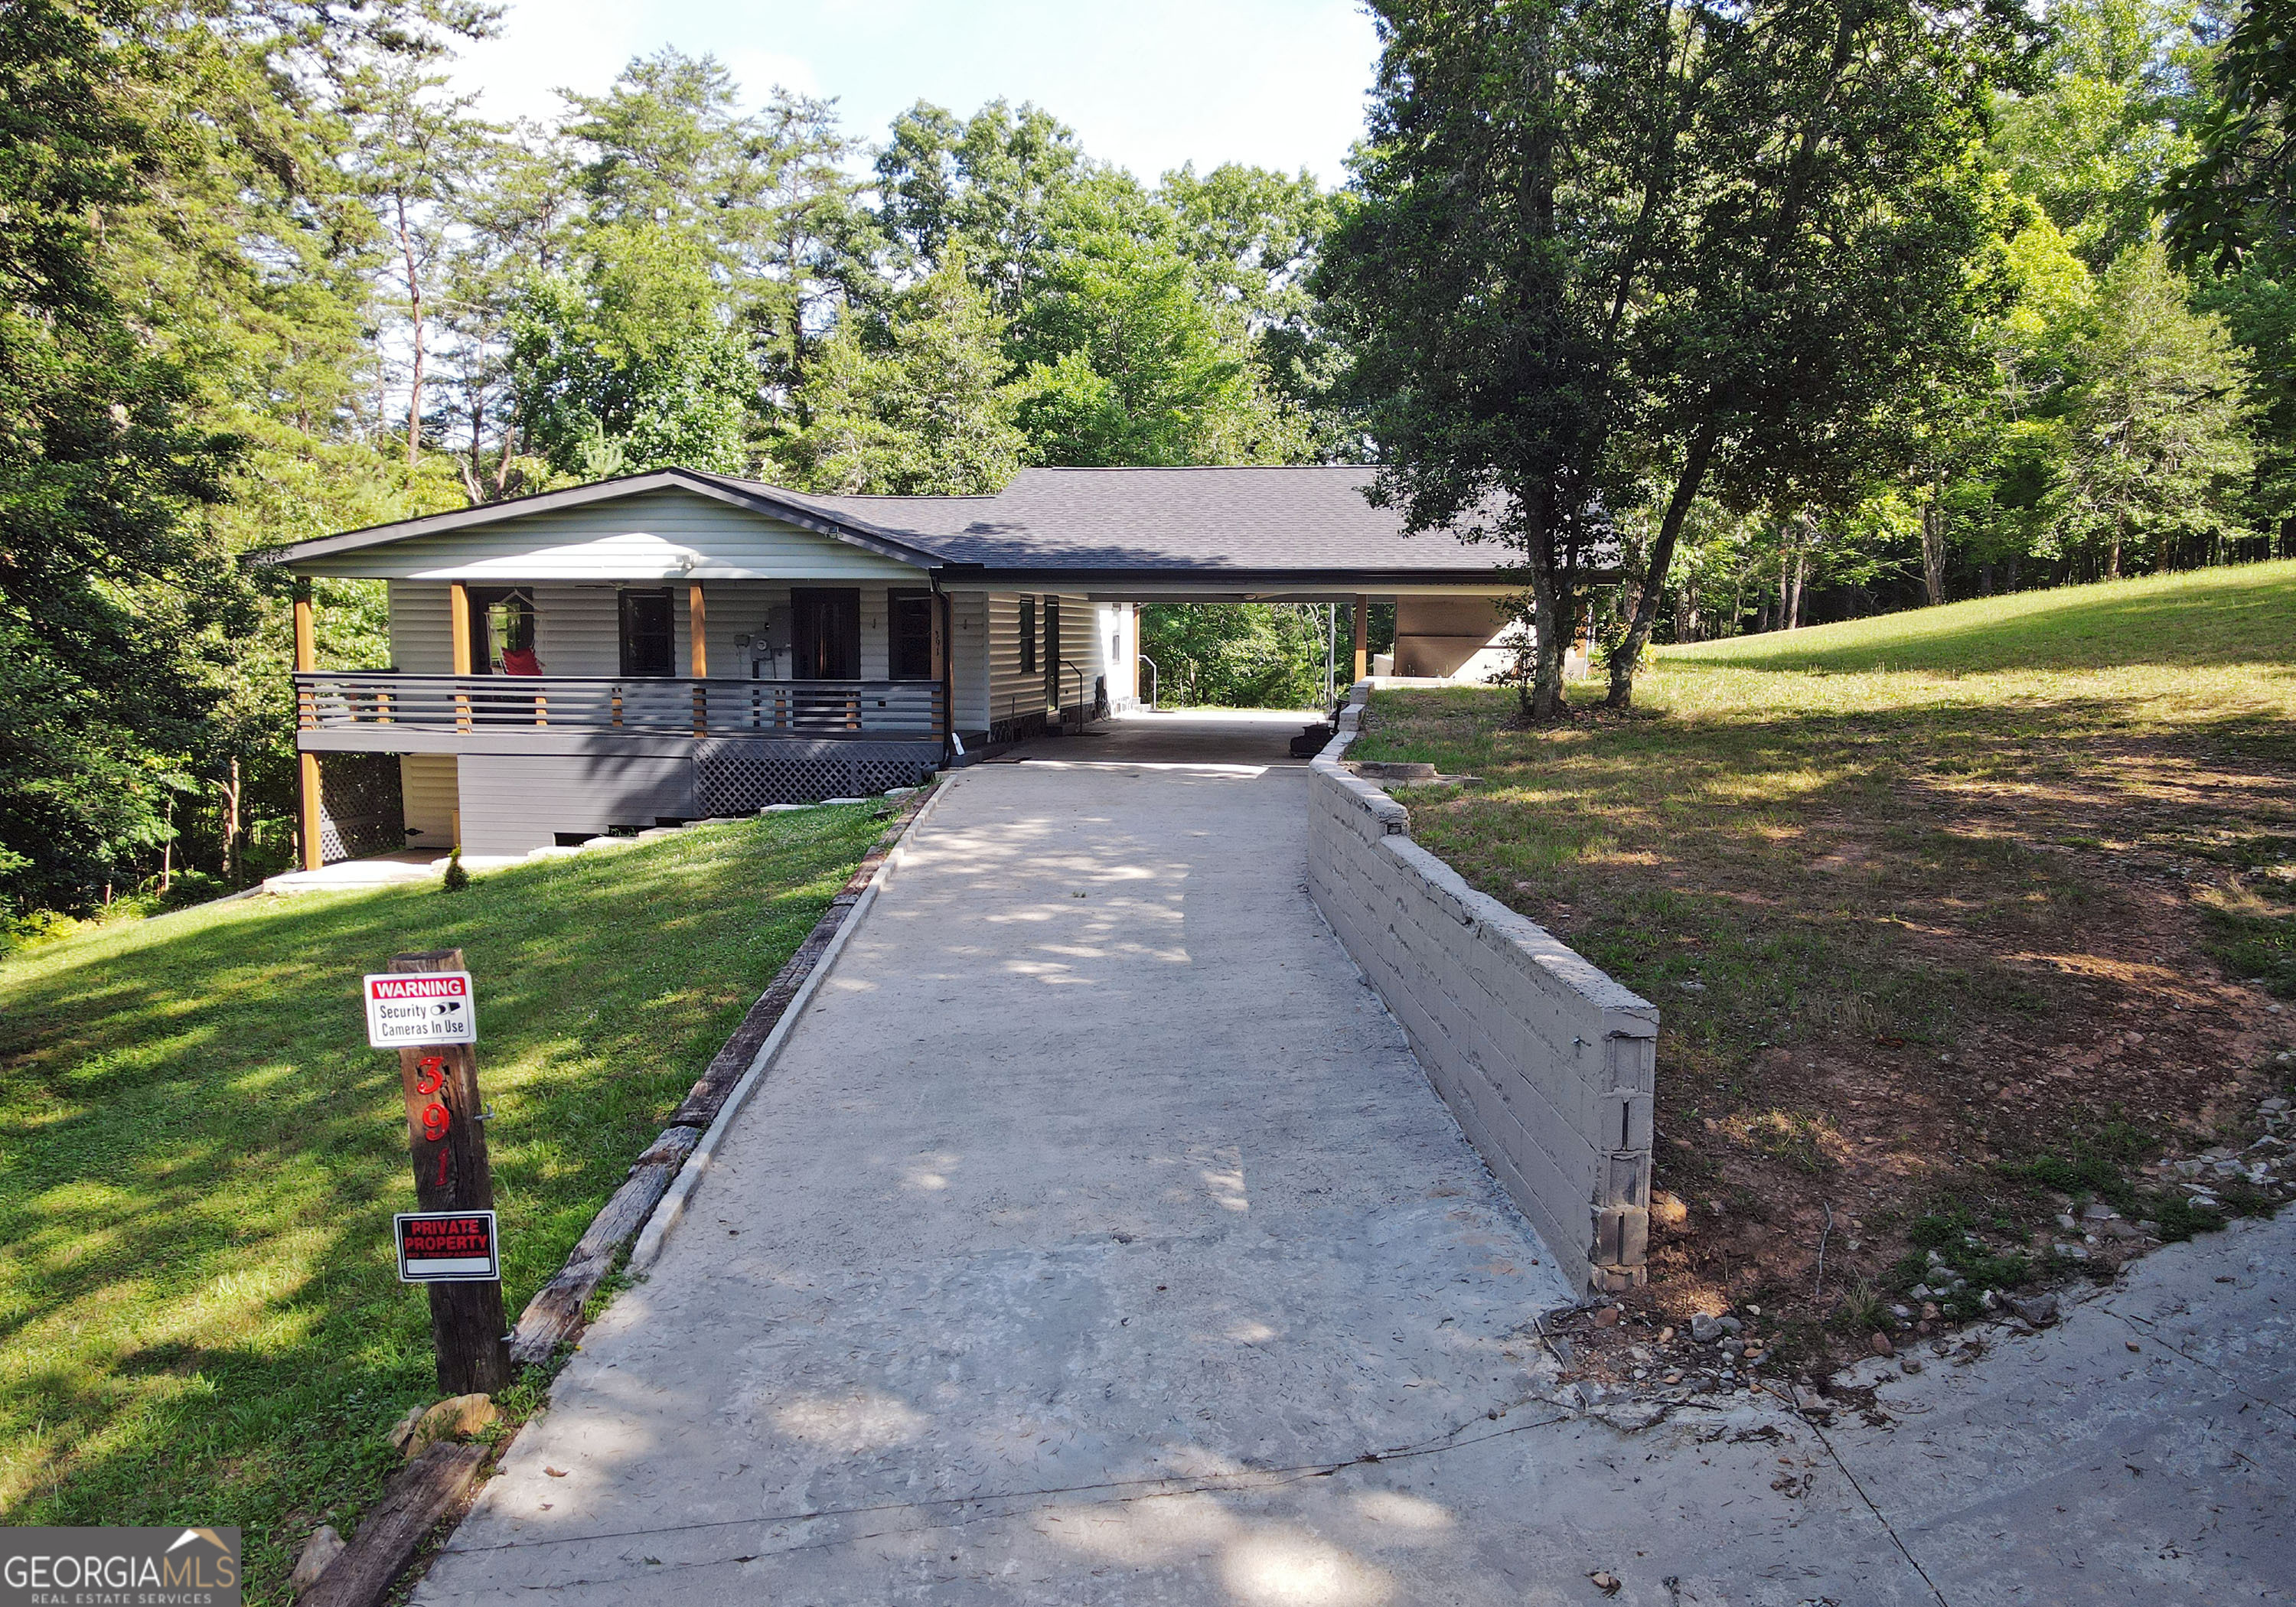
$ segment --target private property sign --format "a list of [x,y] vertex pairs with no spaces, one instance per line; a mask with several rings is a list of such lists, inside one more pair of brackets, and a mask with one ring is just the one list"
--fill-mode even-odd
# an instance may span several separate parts
[[384,1049],[448,1044],[475,1044],[474,996],[470,975],[464,972],[368,974],[363,979],[370,1047]]
[[499,1280],[499,1265],[495,1212],[490,1210],[398,1213],[394,1219],[401,1283],[425,1283]]

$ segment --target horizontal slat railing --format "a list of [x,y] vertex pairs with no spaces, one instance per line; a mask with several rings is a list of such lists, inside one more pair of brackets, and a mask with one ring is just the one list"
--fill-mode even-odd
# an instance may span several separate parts
[[938,682],[712,680],[661,677],[581,678],[552,676],[423,676],[366,672],[302,672],[294,676],[302,729],[406,727],[422,732],[472,732],[514,729],[715,736],[777,734],[811,738],[932,737],[941,731],[941,686]]

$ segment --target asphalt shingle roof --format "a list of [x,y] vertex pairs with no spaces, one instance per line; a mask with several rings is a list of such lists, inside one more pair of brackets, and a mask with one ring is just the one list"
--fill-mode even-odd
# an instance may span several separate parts
[[1372,506],[1362,495],[1371,471],[1359,466],[1023,470],[999,495],[974,496],[830,496],[774,491],[786,500],[853,521],[940,553],[949,560],[998,570],[1148,570],[1177,572],[1369,570],[1445,571],[1484,575],[1506,562],[1505,549],[1490,543],[1470,545],[1444,531],[1406,537],[1397,511]]

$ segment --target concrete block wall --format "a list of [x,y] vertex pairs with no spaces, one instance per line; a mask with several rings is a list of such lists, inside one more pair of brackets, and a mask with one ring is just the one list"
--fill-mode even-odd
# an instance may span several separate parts
[[1645,1278],[1657,1009],[1537,925],[1479,891],[1411,839],[1407,808],[1338,762],[1357,733],[1369,685],[1358,684],[1340,719],[1337,735],[1310,767],[1308,861],[1310,894],[1404,1028],[1415,1055],[1472,1144],[1561,1261],[1566,1279],[1593,1294],[1639,1286]]

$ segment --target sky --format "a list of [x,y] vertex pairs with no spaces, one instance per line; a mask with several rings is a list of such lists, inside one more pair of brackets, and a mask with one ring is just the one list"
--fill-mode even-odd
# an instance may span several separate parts
[[894,113],[923,98],[965,115],[995,97],[1035,102],[1076,129],[1087,153],[1127,167],[1146,182],[1191,160],[1201,171],[1229,160],[1292,172],[1304,166],[1328,184],[1343,179],[1346,153],[1359,133],[1377,47],[1372,22],[1352,0],[512,0],[500,37],[467,46],[455,72],[458,88],[481,93],[480,114],[499,120],[554,114],[559,86],[602,93],[630,58],[671,45],[690,54],[714,53],[731,70],[753,107],[773,84],[837,101],[848,133],[879,140]]

